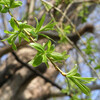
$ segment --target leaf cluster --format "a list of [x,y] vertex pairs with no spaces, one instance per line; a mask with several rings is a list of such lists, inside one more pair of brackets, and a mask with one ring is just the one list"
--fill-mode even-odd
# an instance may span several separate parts
[[59,34],[60,40],[59,42],[62,43],[64,42],[65,44],[67,41],[66,36],[71,33],[72,29],[71,25],[67,25],[66,27],[65,24],[63,29],[60,29],[64,32],[62,33],[58,30],[57,30]]
[[35,67],[39,65],[43,62],[48,66],[46,67],[49,67],[48,62],[49,58],[50,59],[54,62],[62,62],[60,61],[65,60],[70,56],[66,55],[66,52],[60,53],[53,51],[55,50],[55,46],[51,44],[51,43],[50,39],[48,42],[43,44],[43,45],[36,43],[30,43],[30,46],[36,49],[37,50],[37,54],[35,55],[34,59],[29,62],[31,64]]
[[33,26],[26,24],[28,23],[23,23],[19,21],[15,22],[15,19],[12,17],[10,21],[9,20],[11,27],[12,25],[13,31],[14,32],[8,31],[3,31],[7,34],[9,34],[11,35],[7,38],[3,40],[3,41],[7,40],[10,45],[12,45],[13,49],[16,50],[16,46],[15,43],[14,43],[18,36],[19,42],[20,44],[22,39],[23,39],[27,41],[28,42],[30,42],[29,36],[31,36],[35,39],[33,40],[37,40],[39,35],[40,35],[47,38],[53,40],[51,38],[46,35],[45,35],[39,32],[51,30],[55,29],[53,28],[55,24],[53,23],[51,22],[53,21],[50,22],[46,25],[42,27],[43,24],[45,19],[45,15],[43,15],[39,23],[37,19],[36,18],[37,23],[36,28],[32,27]]
[[6,13],[10,10],[9,9],[18,7],[22,5],[22,2],[21,1],[9,0],[0,0],[0,12],[2,13]]
[[80,77],[82,76],[78,73],[77,72],[78,69],[76,64],[73,69],[67,73],[66,78],[68,78],[70,80],[79,87],[81,91],[87,95],[89,95],[90,91],[90,90],[87,86],[83,85],[91,82],[91,81],[95,81],[97,79],[95,78],[89,77],[91,78],[87,77]]
[[78,16],[82,18],[81,22],[82,20],[82,23],[86,22],[86,18],[87,20],[86,14],[88,14],[89,13],[88,8],[85,4],[84,2],[83,5],[83,9],[79,12]]

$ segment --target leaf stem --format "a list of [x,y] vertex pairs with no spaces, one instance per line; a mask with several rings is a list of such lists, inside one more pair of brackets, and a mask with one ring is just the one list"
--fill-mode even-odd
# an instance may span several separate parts
[[64,72],[52,61],[53,60],[48,57],[49,61],[52,63],[56,70],[60,72],[63,76],[66,76],[68,74]]
[[[23,30],[29,37],[32,42],[35,42],[33,38],[29,32],[24,29]],[[8,11],[10,15],[10,16],[14,18],[14,20],[19,27],[19,24],[15,17],[14,17],[10,11]]]

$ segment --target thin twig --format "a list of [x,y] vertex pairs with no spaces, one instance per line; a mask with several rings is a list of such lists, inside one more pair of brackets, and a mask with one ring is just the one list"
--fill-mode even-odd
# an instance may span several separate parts
[[[89,64],[84,56],[84,55],[79,48],[79,47],[74,44],[68,37],[67,35],[66,37],[65,37],[68,42],[78,51],[86,63],[94,72],[98,78],[99,80],[100,78],[99,76],[93,67]],[[61,30],[57,24],[56,25],[57,29],[61,32],[62,36],[64,34],[62,30]],[[56,22],[54,17],[52,13],[50,13],[51,17],[53,18],[54,22]]]

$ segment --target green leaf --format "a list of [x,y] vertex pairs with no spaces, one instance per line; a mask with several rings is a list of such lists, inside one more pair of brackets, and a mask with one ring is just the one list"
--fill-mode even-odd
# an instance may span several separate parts
[[43,59],[42,55],[37,55],[34,57],[33,64],[32,62],[33,67],[36,67],[42,63],[42,59]]
[[41,28],[39,32],[43,31],[54,30],[54,25],[56,24],[51,22],[54,20],[51,20],[48,24]]
[[43,54],[43,62],[47,65],[45,66],[49,67],[48,63],[48,59],[45,54],[44,56]]
[[13,35],[9,35],[11,36],[6,39],[10,45],[11,45],[14,39],[13,39],[15,36],[15,34],[11,34]]
[[4,33],[9,34],[15,34],[15,32],[11,32],[11,31],[4,30]]
[[0,4],[6,5],[6,2],[4,0],[0,0]]
[[81,79],[77,79],[80,83],[85,84],[90,83],[90,81],[86,81]]
[[[17,34],[12,34],[6,39],[4,39],[7,40],[10,45],[12,45],[12,47],[15,51],[16,50],[16,46],[14,42],[16,40],[17,36]],[[3,41],[4,41],[4,40],[3,40]]]
[[32,59],[32,60],[27,63],[30,64],[32,65],[34,60],[35,59]]
[[10,24],[14,30],[18,31],[19,29],[15,21],[14,20],[13,16],[10,21],[9,20]]
[[17,50],[16,46],[14,42],[12,42],[12,48],[15,50]]
[[43,24],[45,19],[45,15],[43,15],[41,19],[39,24],[36,26],[36,30],[35,31],[36,33],[39,32],[40,29]]
[[48,36],[44,34],[38,34],[48,39],[53,41],[54,43],[55,41],[53,39]]
[[55,45],[53,45],[55,44],[51,45],[50,50],[49,52],[53,52],[55,49]]
[[36,24],[37,22],[36,27],[38,27],[39,23],[37,18],[35,16]]
[[80,82],[76,79],[72,77],[68,78],[75,83],[81,90],[81,91],[87,95],[89,95],[90,89]]
[[1,11],[1,13],[7,13],[9,9],[8,7],[4,7]]
[[97,78],[87,77],[81,77],[73,76],[73,78],[79,79],[87,81],[95,81],[96,79]]
[[52,7],[52,6],[48,1],[47,3],[43,1],[42,2],[44,5],[47,11],[49,11]]
[[74,68],[70,71],[67,73],[66,77],[74,76],[77,72],[77,64],[75,64]]
[[11,7],[13,3],[15,0],[10,0],[10,7]]
[[94,68],[96,69],[100,69],[100,65],[98,65]]
[[53,52],[49,54],[46,56],[51,57],[55,60],[64,60],[64,58],[62,54],[57,52]]
[[38,51],[43,53],[44,51],[44,49],[42,45],[38,43],[30,43],[29,45],[34,48]]
[[69,34],[71,30],[71,26],[69,25],[68,25],[64,28],[64,32],[68,34]]
[[6,3],[4,4],[8,6],[10,4],[10,0],[2,0]]
[[33,29],[33,27],[32,26],[25,23],[19,22],[19,26],[20,30],[27,29],[28,28],[29,29]]
[[2,9],[2,5],[0,3],[0,13]]
[[30,32],[33,37],[37,39],[38,39],[38,34],[36,34],[33,30]]
[[49,39],[47,42],[43,44],[43,48],[46,49],[47,49],[48,52],[50,52],[51,45],[51,41]]
[[18,35],[19,43],[20,44],[22,39],[23,38],[19,36],[21,35]]
[[48,46],[47,50],[49,51],[51,46],[51,41],[48,41]]
[[22,6],[22,2],[20,1],[15,1],[11,3],[10,8],[15,8],[21,6]]
[[29,38],[25,35],[25,33],[20,32],[19,36],[23,38],[25,39],[23,40],[27,40],[25,41],[30,42]]

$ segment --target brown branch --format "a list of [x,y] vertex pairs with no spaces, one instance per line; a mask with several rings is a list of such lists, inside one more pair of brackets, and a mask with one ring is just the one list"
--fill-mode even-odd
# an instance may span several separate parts
[[89,89],[93,91],[94,90],[100,89],[100,85],[94,84],[96,85],[88,85],[88,87],[91,88]]
[[[8,45],[4,46],[6,47],[0,48],[0,57],[4,56],[3,55],[13,51],[12,46]],[[19,48],[29,43],[25,41],[22,41],[21,44],[17,43],[16,44],[17,48]]]

